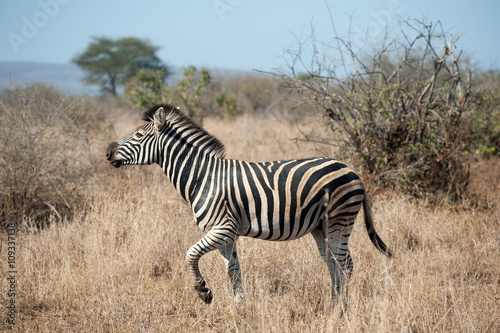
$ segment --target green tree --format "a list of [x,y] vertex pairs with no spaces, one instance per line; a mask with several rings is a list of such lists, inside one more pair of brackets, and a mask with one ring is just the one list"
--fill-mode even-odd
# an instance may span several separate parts
[[160,71],[163,75],[163,80],[168,76],[169,72],[167,67],[158,57],[156,53],[160,48],[153,45],[148,41],[132,37],[117,39],[113,39],[105,37],[94,37],[92,41],[84,52],[76,56],[72,61],[82,69],[86,74],[85,80],[89,84],[97,84],[101,86],[102,90],[113,95],[117,95],[117,86],[126,84],[130,78],[134,77],[140,69],[144,69]]

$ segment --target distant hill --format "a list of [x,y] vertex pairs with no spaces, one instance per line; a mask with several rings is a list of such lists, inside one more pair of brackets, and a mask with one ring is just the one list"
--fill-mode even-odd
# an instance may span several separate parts
[[75,65],[71,64],[57,64],[30,62],[0,62],[0,90],[11,87],[13,85],[22,85],[37,82],[44,82],[69,94],[77,95],[84,94],[92,94],[98,91],[97,86],[87,86],[83,84],[84,73]]
[[[0,91],[13,85],[21,85],[38,82],[42,82],[50,85],[68,94],[75,95],[87,95],[99,93],[99,86],[88,86],[83,83],[84,74],[79,67],[73,64],[61,64],[30,62],[0,62]],[[260,75],[251,72],[218,68],[209,70],[214,77],[220,77],[236,75]],[[170,83],[174,82],[182,77],[182,69],[173,67],[169,67],[172,72],[166,82]]]

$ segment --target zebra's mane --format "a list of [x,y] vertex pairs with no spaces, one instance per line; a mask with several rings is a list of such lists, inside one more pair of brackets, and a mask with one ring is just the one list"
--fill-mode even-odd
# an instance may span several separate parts
[[197,142],[203,142],[203,146],[201,148],[212,155],[223,159],[225,152],[225,147],[218,139],[207,132],[186,115],[180,111],[180,109],[168,104],[159,104],[161,105],[156,105],[144,112],[142,120],[149,122],[153,121],[155,112],[161,107],[163,107],[166,113],[166,121],[169,123],[168,126],[173,127],[180,127],[192,129],[191,135],[201,135],[204,140],[197,140]]

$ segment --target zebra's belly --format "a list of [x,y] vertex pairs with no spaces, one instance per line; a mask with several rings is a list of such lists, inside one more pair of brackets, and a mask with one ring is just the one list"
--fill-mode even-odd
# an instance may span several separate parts
[[281,241],[297,239],[309,233],[318,226],[321,218],[321,211],[319,210],[315,214],[312,212],[301,214],[297,214],[291,218],[288,216],[267,216],[252,214],[244,218],[240,234],[242,236],[250,237],[259,239]]

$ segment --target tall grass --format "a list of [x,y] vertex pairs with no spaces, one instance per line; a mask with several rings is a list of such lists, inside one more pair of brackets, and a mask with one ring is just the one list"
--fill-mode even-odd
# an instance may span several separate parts
[[[187,249],[203,236],[196,227],[189,208],[175,191],[158,166],[113,168],[103,162],[96,164],[95,177],[85,191],[88,207],[85,214],[77,212],[60,224],[51,224],[42,230],[32,229],[18,235],[18,272],[17,299],[19,311],[15,327],[2,321],[0,328],[23,332],[358,332],[439,332],[499,332],[500,216],[498,209],[462,210],[428,205],[424,202],[392,194],[376,197],[373,206],[377,230],[392,249],[396,257],[389,261],[373,247],[360,220],[355,225],[350,245],[354,261],[354,272],[349,284],[348,309],[341,318],[328,312],[330,277],[311,236],[307,236],[295,241],[275,243],[243,238],[238,241],[245,296],[243,303],[235,303],[223,262],[218,253],[209,253],[200,260],[201,269],[215,296],[212,305],[206,305],[197,298],[189,280],[189,272],[184,260]],[[242,117],[233,122],[205,119],[205,127],[225,143],[228,157],[250,160],[270,160],[329,154],[310,144],[300,144],[288,139],[299,136],[296,125],[253,117]],[[488,183],[477,177],[477,188],[488,194],[489,207],[498,207],[500,176],[497,160],[491,160]],[[113,114],[115,122],[114,139],[139,125],[138,117],[124,114]],[[7,273],[4,264],[6,253],[5,238],[2,233],[0,280],[5,281]],[[102,156],[107,143],[101,142],[89,150],[96,156]],[[2,289],[0,299],[4,305],[6,294]]]

